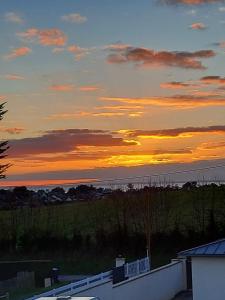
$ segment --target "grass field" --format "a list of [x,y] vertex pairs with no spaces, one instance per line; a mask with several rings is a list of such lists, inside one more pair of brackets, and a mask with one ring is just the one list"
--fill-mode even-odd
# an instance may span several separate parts
[[[151,233],[156,235],[153,240],[151,257],[153,269],[170,261],[182,247],[188,247],[225,234],[225,186],[214,186],[210,185],[196,188],[184,189],[159,189],[153,193],[138,191],[134,191],[127,193],[118,192],[108,199],[85,202],[77,202],[69,204],[54,205],[31,208],[21,208],[9,211],[0,211],[0,242],[1,260],[50,259],[50,262],[43,264],[31,264],[29,267],[20,263],[12,266],[13,270],[28,269],[35,271],[41,277],[46,276],[52,267],[58,267],[61,274],[74,275],[74,274],[89,275],[96,274],[111,269],[114,265],[115,255],[122,254],[131,261],[144,256],[146,252],[146,245],[144,239],[147,225],[151,227]],[[120,236],[118,230],[124,235],[125,242],[122,248],[118,248],[115,244]],[[14,240],[13,248],[10,243],[7,251],[1,250],[5,240],[9,241]],[[10,267],[0,264],[0,273],[9,271]],[[150,201],[149,215],[151,220],[146,224],[147,216],[146,205]],[[142,233],[142,240],[134,240]],[[20,300],[18,293],[12,300]],[[87,243],[87,237],[92,240]],[[31,244],[26,245],[27,239]],[[47,247],[40,247],[46,243]],[[73,242],[74,234],[76,238]],[[44,240],[42,235],[44,232]]]
[[[45,274],[53,267],[59,267],[60,273],[65,274],[71,275],[78,274],[92,275],[104,271],[112,269],[115,264],[115,259],[109,256],[95,257],[83,256],[73,260],[71,260],[68,258],[64,260],[54,260],[48,263],[34,263],[30,264],[26,263],[22,263],[12,264],[10,268],[14,268],[17,270],[26,268],[38,272],[40,276],[40,274]],[[42,288],[40,287],[27,289],[19,289],[9,292],[10,296],[9,300],[23,300],[32,296],[36,294],[40,294],[53,288],[56,288],[66,284],[70,282],[65,282],[52,286],[54,287],[49,288]],[[152,268],[155,268],[169,262],[171,258],[176,257],[171,253],[155,253],[152,259],[154,263],[153,262]],[[135,258],[130,258],[131,261]],[[0,269],[2,266],[0,263]],[[3,269],[0,270],[3,271]]]
[[56,288],[61,286],[67,283],[59,283],[61,284],[56,284],[51,287],[47,288],[36,288],[24,289],[20,289],[9,292],[9,300],[23,300],[27,298],[31,297],[35,295],[42,294],[40,293],[46,292],[54,288]]

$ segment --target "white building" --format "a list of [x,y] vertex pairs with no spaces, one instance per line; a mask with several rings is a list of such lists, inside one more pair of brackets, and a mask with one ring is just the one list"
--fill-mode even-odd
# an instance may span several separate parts
[[179,257],[185,257],[191,262],[191,266],[192,272],[188,275],[189,279],[192,274],[192,280],[193,300],[221,300],[225,299],[225,239],[217,241],[184,251],[179,253]]

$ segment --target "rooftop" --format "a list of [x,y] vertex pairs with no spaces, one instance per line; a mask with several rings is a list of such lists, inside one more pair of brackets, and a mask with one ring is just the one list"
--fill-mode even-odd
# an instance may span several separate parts
[[199,256],[225,256],[225,238],[213,242],[193,248],[180,252],[178,254],[179,257],[186,256],[194,257]]

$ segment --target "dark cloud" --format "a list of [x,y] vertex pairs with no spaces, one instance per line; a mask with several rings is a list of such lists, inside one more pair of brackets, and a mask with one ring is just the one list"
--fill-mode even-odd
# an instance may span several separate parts
[[26,155],[30,155],[50,153],[61,153],[70,152],[76,150],[80,146],[103,146],[107,147],[118,146],[125,146],[136,145],[136,142],[132,141],[126,141],[119,137],[115,137],[109,132],[101,130],[75,129],[67,129],[65,130],[54,130],[45,132],[42,136],[38,137],[19,139],[10,141],[11,149],[10,147],[9,155],[14,157]]
[[160,84],[160,87],[168,89],[180,89],[192,87],[195,87],[195,85],[193,84],[183,82],[173,81],[171,82],[165,82]]
[[101,151],[94,149],[96,150],[86,152],[77,150],[75,153],[67,153],[59,155],[54,155],[50,157],[48,156],[42,156],[38,155],[38,157],[30,156],[24,158],[26,159],[18,158],[17,158],[16,162],[20,162],[25,163],[31,161],[31,162],[39,165],[39,167],[41,163],[50,162],[60,162],[65,161],[63,162],[82,160],[86,160],[90,161],[109,158],[113,156],[114,155],[121,155],[132,156],[137,155],[135,156],[142,155],[152,155],[156,156],[165,155],[174,155],[191,154],[192,150],[189,148],[186,148],[182,149],[158,149],[146,151],[141,150],[137,151],[117,151],[119,150],[114,151],[110,148],[109,151]]
[[128,131],[128,136],[134,138],[134,137],[145,136],[150,136],[155,137],[153,136],[164,137],[177,137],[184,134],[203,133],[214,133],[216,132],[225,134],[225,125],[221,125],[223,126],[218,126],[198,127],[192,127],[176,128],[172,129],[154,130],[134,130]]
[[216,55],[214,51],[210,50],[202,50],[193,52],[181,51],[156,51],[152,49],[144,48],[137,48],[128,46],[128,47],[117,48],[109,50],[113,53],[108,55],[107,60],[111,64],[134,63],[142,67],[160,66],[169,67],[174,67],[188,69],[206,69],[206,68],[199,59],[209,58]]
[[202,77],[200,80],[205,83],[210,84],[225,84],[225,77],[217,76],[204,76],[206,77]]
[[160,0],[159,2],[170,5],[177,5],[182,4],[180,5],[196,6],[206,4],[220,3],[224,3],[224,0]]

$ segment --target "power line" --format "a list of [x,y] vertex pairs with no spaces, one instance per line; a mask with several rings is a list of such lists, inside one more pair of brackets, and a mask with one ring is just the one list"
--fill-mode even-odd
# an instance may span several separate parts
[[143,178],[151,179],[151,177],[156,177],[173,175],[187,173],[191,172],[204,171],[212,169],[221,168],[225,167],[225,164],[221,164],[219,165],[211,166],[199,168],[182,170],[178,171],[174,171],[163,173],[157,173],[149,175],[136,176],[130,177],[112,178],[107,179],[103,180],[99,180],[97,179],[93,181],[82,182],[82,184],[88,183],[95,184],[114,182],[119,181],[123,181],[139,179],[145,179]]

